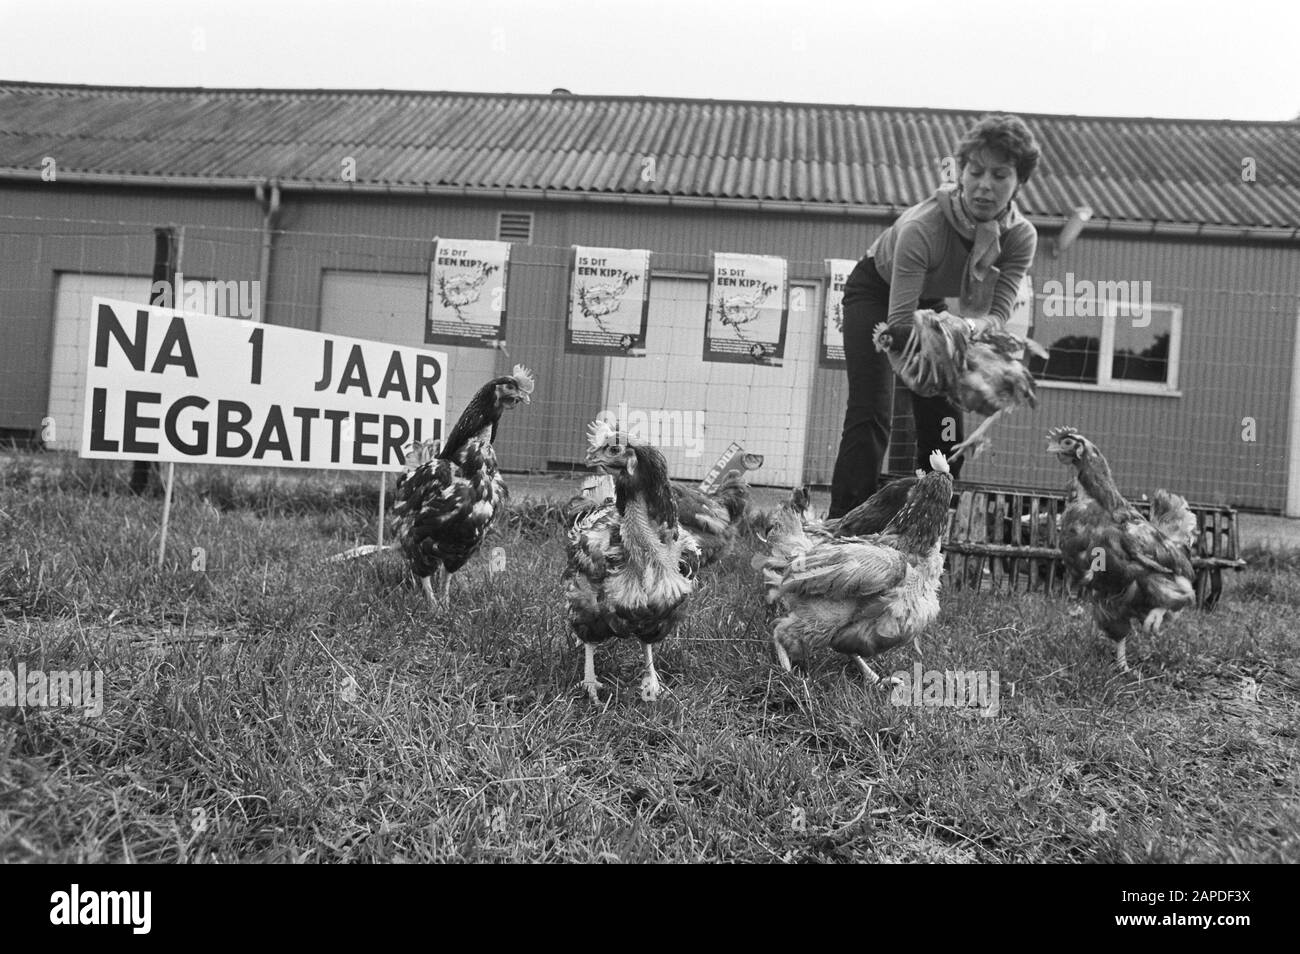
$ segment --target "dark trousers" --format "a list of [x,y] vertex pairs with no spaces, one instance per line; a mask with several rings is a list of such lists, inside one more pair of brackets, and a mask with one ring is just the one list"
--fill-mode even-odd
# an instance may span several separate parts
[[[889,441],[893,412],[894,374],[885,354],[875,350],[871,332],[878,323],[887,321],[890,285],[879,275],[873,260],[864,257],[847,279],[843,302],[843,333],[849,386],[847,406],[840,446],[832,477],[832,498],[828,517],[840,517],[870,497],[876,490]],[[910,392],[916,431],[916,467],[928,471],[930,453],[938,449],[946,454],[964,438],[962,412],[942,396],[927,398]],[[920,300],[917,308],[942,311],[947,309],[942,299]],[[954,480],[960,473],[962,458],[950,464]]]

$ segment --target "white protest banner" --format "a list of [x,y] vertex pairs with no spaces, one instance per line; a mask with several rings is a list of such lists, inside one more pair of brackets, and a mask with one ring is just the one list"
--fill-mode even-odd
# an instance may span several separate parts
[[644,356],[649,306],[649,251],[582,247],[575,245],[566,336],[565,351],[571,353]]
[[822,326],[822,338],[819,363],[824,367],[846,368],[843,333],[843,305],[844,287],[848,277],[858,263],[852,260],[826,259],[826,283],[823,297],[824,307]]
[[706,317],[703,356],[704,361],[752,363],[780,366],[783,361],[788,315],[787,263],[784,259],[770,256],[723,253],[714,253],[714,265],[709,291],[709,303]]
[[429,272],[425,342],[457,345],[501,348],[505,344],[510,243],[485,240],[467,240],[435,238]]
[[381,471],[402,470],[402,448],[411,442],[443,436],[447,357],[441,353],[315,332],[147,306],[95,297],[92,306],[81,456],[90,458]]

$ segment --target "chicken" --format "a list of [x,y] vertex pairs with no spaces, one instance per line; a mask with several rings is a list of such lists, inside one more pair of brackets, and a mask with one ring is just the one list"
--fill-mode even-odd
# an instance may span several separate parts
[[770,612],[784,606],[780,596],[780,587],[785,571],[796,556],[811,547],[814,539],[826,539],[832,534],[825,524],[816,520],[812,506],[810,488],[806,485],[792,489],[790,497],[766,517],[763,533],[758,538],[768,546],[768,553],[756,553],[750,564],[760,572],[765,601]]
[[570,625],[585,649],[583,685],[594,703],[599,701],[597,691],[604,686],[595,677],[594,656],[596,645],[612,637],[638,639],[644,647],[646,672],[641,684],[641,697],[648,702],[657,700],[662,689],[654,666],[653,645],[672,633],[694,588],[693,573],[702,558],[697,539],[680,526],[663,455],[653,447],[634,439],[623,440],[620,433],[602,421],[591,425],[587,464],[615,476],[615,500],[579,514],[568,537],[568,562],[563,577]]
[[774,590],[769,584],[769,597],[783,600],[788,610],[774,628],[773,638],[779,662],[788,672],[792,657],[802,660],[808,646],[827,645],[852,657],[875,686],[884,682],[870,667],[866,659],[919,636],[939,614],[938,593],[943,564],[940,543],[946,529],[953,484],[945,456],[935,451],[929,459],[933,471],[915,480],[902,507],[880,533],[867,536],[820,538],[787,519],[768,534],[771,554],[763,569],[767,580],[780,579]]
[[499,472],[493,443],[502,413],[519,404],[530,404],[535,382],[530,370],[517,364],[511,375],[495,378],[478,389],[443,445],[431,440],[408,451],[406,472],[397,481],[393,511],[395,537],[431,605],[436,605],[432,579],[442,572],[442,604],[447,604],[450,574],[456,572],[478,551],[508,492]]
[[731,550],[737,535],[737,528],[746,510],[749,488],[741,471],[730,470],[715,491],[705,492],[698,489],[674,484],[671,488],[679,523],[695,540],[701,553],[701,566],[708,566],[722,559]]
[[1074,470],[1068,502],[1059,524],[1059,545],[1069,574],[1092,595],[1094,621],[1105,635],[1116,642],[1116,662],[1121,670],[1127,672],[1126,640],[1136,624],[1149,634],[1158,632],[1166,616],[1192,604],[1195,598],[1191,552],[1197,522],[1183,498],[1159,489],[1153,499],[1152,520],[1147,520],[1121,495],[1104,456],[1093,443],[1072,427],[1057,427],[1048,434],[1048,451]]
[[[716,563],[731,550],[747,506],[749,487],[741,472],[732,469],[716,490],[709,492],[678,484],[671,484],[671,492],[680,525],[695,538],[700,554],[699,569]],[[600,504],[589,496],[581,495],[571,498],[566,507],[566,514],[571,519],[582,513],[598,508]]]
[[1026,404],[1037,407],[1035,380],[1020,359],[1026,349],[1046,360],[1047,352],[1036,342],[990,326],[972,337],[965,319],[945,312],[917,310],[910,331],[880,323],[872,330],[877,351],[886,352],[889,362],[908,388],[923,396],[945,395],[955,406],[987,417],[968,438],[952,448],[952,458],[984,444],[983,435],[1001,413]]
[[772,605],[779,600],[780,569],[788,562],[779,551],[785,550],[801,535],[814,542],[831,538],[865,536],[882,532],[903,506],[911,489],[917,484],[922,472],[915,476],[895,479],[880,488],[869,499],[840,518],[816,519],[812,506],[810,488],[806,485],[792,490],[791,495],[777,510],[767,515],[764,525],[765,529],[759,539],[778,552],[756,554],[750,564],[763,572],[767,602]]
[[862,536],[882,532],[904,505],[911,491],[921,479],[919,475],[895,479],[883,485],[867,500],[836,520],[827,520],[825,525],[835,537]]

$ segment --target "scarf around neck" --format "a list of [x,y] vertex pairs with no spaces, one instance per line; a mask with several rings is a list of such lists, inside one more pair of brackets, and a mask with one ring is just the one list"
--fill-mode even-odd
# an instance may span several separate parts
[[960,298],[963,317],[977,317],[986,315],[990,309],[1000,270],[994,265],[1001,253],[1001,236],[1007,231],[1025,221],[1013,199],[998,217],[986,222],[977,221],[968,214],[961,201],[959,187],[949,184],[939,188],[933,196],[951,227],[966,240],[974,243],[962,276]]

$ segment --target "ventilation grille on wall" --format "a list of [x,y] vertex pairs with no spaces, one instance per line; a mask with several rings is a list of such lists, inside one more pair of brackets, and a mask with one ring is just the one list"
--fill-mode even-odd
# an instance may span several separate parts
[[498,223],[498,241],[522,243],[531,243],[533,228],[533,212],[500,212]]

